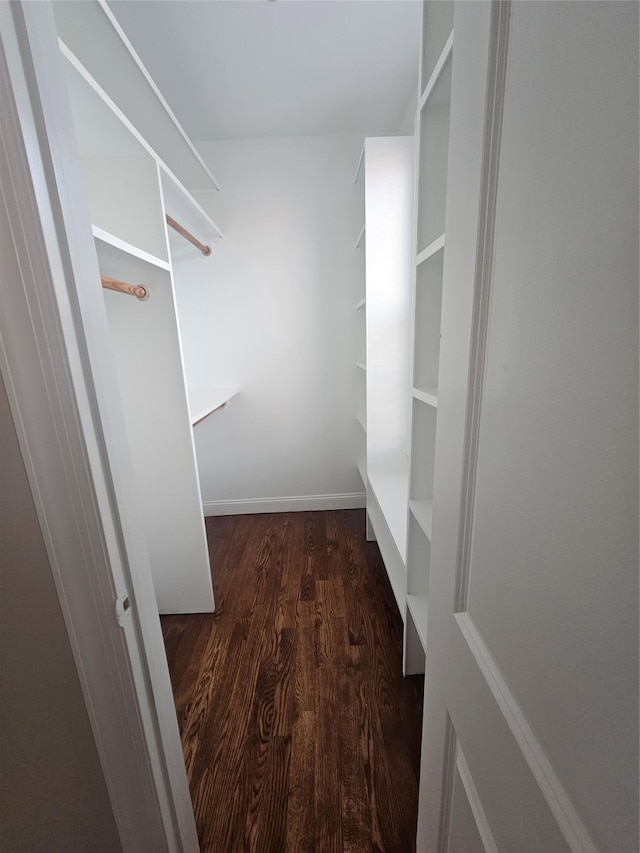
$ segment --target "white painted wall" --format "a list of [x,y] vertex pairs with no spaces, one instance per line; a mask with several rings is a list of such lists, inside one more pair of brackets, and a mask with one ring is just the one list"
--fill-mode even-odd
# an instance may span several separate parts
[[[191,387],[236,386],[241,392],[226,409],[213,415],[195,428],[202,493],[206,514],[364,505],[363,488],[355,467],[358,424],[355,419],[356,362],[356,316],[353,299],[353,282],[358,274],[358,255],[353,246],[362,223],[352,178],[363,141],[354,135],[229,141],[200,144],[199,148],[223,187],[220,195],[202,199],[226,235],[212,259],[194,257],[191,271],[183,267],[178,296],[187,377]],[[190,271],[193,281],[184,283]]]
[[4,385],[0,379],[0,467],[3,487],[0,492],[0,586],[3,595],[0,610],[0,666],[2,689],[0,737],[0,762],[3,780],[0,790],[0,850],[16,853],[49,853],[53,850],[86,851],[113,853],[121,849],[102,772],[50,568],[6,396]]

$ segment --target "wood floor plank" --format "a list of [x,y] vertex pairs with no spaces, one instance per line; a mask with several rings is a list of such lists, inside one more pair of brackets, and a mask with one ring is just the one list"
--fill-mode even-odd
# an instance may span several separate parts
[[163,616],[162,625],[202,853],[372,853],[410,853],[414,851],[421,721],[422,678],[403,679],[401,669],[402,622],[376,544],[366,542],[363,511],[331,511],[206,518],[206,525],[217,609],[214,616]]
[[303,710],[293,727],[292,735],[289,786],[287,809],[287,829],[284,850],[300,853],[312,853],[316,850],[315,833],[315,762],[316,758],[315,751],[316,713],[312,710]]

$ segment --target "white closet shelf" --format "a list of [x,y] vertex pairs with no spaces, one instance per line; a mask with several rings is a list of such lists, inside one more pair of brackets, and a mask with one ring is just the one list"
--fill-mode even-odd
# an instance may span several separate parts
[[366,465],[364,461],[357,462],[357,469],[363,483],[363,485],[366,489],[367,482]]
[[419,110],[421,112],[432,93],[441,74],[447,62],[451,55],[453,47],[454,33],[452,30],[434,68],[434,69],[422,93],[419,104]]
[[428,615],[428,599],[426,594],[407,594],[407,606],[413,619],[414,624],[424,652],[426,650],[427,627]]
[[[203,243],[210,245],[215,243],[223,238],[223,232],[177,178],[172,174],[161,163],[160,171],[163,199],[166,213]],[[194,248],[181,237],[172,230],[168,230],[173,255],[193,252]]]
[[[109,8],[105,0],[86,0],[82,3],[55,4],[56,22],[61,39],[113,101],[120,105],[124,115],[135,124],[140,133],[189,189],[217,189],[218,185],[205,162],[191,142]],[[94,49],[96,44],[101,46],[101,50]]]
[[363,224],[361,229],[355,242],[355,249],[358,249],[365,235],[366,229],[366,224]]
[[437,386],[431,386],[429,387],[414,387],[412,390],[412,396],[416,399],[436,408],[438,405],[438,390]]
[[427,538],[431,541],[432,533],[432,521],[433,503],[432,499],[425,499],[421,500],[409,500],[409,508],[412,514],[424,532]]
[[[224,237],[221,230],[192,196],[190,192],[129,119],[87,70],[63,41],[59,39],[60,51],[67,61],[67,83],[70,95],[75,103],[74,117],[84,117],[83,122],[76,125],[76,132],[83,144],[80,146],[86,157],[104,156],[100,149],[100,134],[95,135],[96,115],[104,120],[105,111],[110,116],[111,128],[117,137],[119,155],[124,156],[149,156],[159,170],[166,212],[188,230],[193,232],[204,243],[212,244]],[[174,255],[194,250],[192,246],[170,229],[171,248]]]
[[221,408],[235,396],[240,392],[235,388],[209,388],[207,389],[188,389],[188,395],[189,409],[191,424],[194,426],[212,413]]
[[96,244],[96,248],[100,262],[106,262],[131,263],[132,266],[140,266],[149,265],[166,271],[170,271],[170,264],[166,261],[155,256],[92,224],[92,231]]
[[367,430],[366,423],[362,415],[358,415],[357,414],[356,419],[359,425],[361,426],[362,430],[366,433]]
[[359,176],[364,162],[365,148],[365,144],[363,143],[356,170],[353,181],[354,185],[357,186],[359,185]]
[[377,501],[383,513],[390,531],[403,562],[406,567],[407,525],[407,504],[409,473],[409,460],[406,454],[401,452],[394,454],[385,454],[379,457],[373,456],[368,465],[368,479]]
[[364,297],[356,303],[355,309],[358,310],[364,307],[366,303],[366,297]]
[[364,362],[358,361],[356,363],[356,367],[361,370],[366,372],[366,365]]
[[416,256],[416,266],[418,266],[444,248],[445,244],[445,234],[443,233]]

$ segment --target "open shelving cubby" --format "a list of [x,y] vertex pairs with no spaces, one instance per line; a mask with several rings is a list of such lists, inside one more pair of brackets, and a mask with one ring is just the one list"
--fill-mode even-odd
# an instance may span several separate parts
[[413,137],[368,137],[365,142],[366,304],[367,492],[368,529],[377,541],[400,613],[404,618],[406,602],[407,507],[409,472],[409,414],[408,410],[410,354],[410,303],[411,297],[414,170]]
[[404,674],[424,673],[428,620],[431,544],[434,533],[434,471],[438,406],[440,340],[445,256],[445,223],[451,80],[453,60],[453,2],[423,2],[423,25],[420,70],[420,94],[416,127],[417,162],[415,220],[415,262],[412,301],[413,345],[412,359],[411,426],[407,551],[407,599],[404,644]]

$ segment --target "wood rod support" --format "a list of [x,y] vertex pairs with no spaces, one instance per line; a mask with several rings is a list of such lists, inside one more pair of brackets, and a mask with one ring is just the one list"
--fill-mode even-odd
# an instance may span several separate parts
[[212,251],[211,247],[202,243],[168,214],[166,216],[167,224],[174,230],[191,243],[202,252],[203,255],[207,256],[211,255]]
[[143,285],[133,285],[105,276],[101,276],[102,287],[111,290],[134,296],[141,301],[146,301],[150,295],[149,289]]

